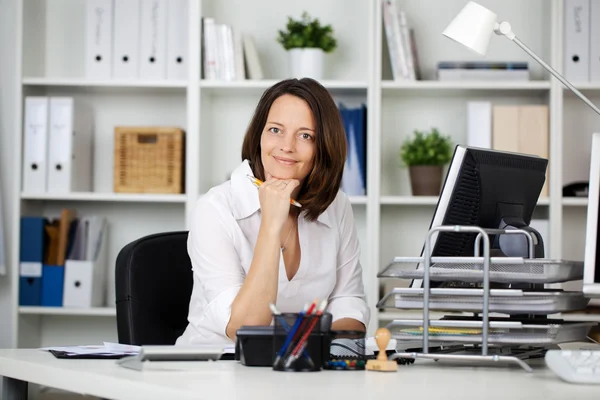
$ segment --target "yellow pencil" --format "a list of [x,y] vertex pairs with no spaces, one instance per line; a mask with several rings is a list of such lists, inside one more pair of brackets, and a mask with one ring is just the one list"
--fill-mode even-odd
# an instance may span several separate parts
[[[262,181],[250,175],[247,175],[248,178],[257,188],[261,186],[263,183]],[[295,206],[298,207],[302,207],[302,205],[300,203],[293,199],[290,199],[290,203]]]

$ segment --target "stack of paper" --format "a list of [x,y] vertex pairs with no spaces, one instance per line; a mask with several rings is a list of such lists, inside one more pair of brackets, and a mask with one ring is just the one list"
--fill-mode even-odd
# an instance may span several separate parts
[[79,356],[83,355],[96,356],[119,356],[134,355],[138,354],[141,348],[140,346],[118,344],[114,343],[105,342],[101,345],[90,345],[72,346],[50,347],[41,348],[40,350],[60,352],[64,356]]

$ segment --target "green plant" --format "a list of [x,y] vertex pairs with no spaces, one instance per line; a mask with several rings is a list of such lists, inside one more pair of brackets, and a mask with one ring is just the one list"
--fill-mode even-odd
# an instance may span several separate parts
[[320,22],[317,18],[311,18],[307,12],[303,12],[301,20],[295,20],[289,17],[285,30],[279,30],[277,41],[287,50],[295,48],[321,48],[324,52],[329,53],[333,51],[337,46],[337,42],[333,35],[333,30],[331,25],[322,26]]
[[439,132],[437,128],[432,128],[430,132],[414,131],[414,137],[405,140],[401,147],[400,154],[401,159],[404,165],[408,166],[423,165],[430,165],[443,166],[451,160],[453,147],[450,137],[442,136]]

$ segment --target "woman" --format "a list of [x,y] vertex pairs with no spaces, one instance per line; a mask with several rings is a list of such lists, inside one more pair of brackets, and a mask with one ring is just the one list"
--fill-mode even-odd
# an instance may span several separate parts
[[[212,344],[231,344],[239,328],[244,325],[269,325],[272,320],[269,304],[274,303],[281,312],[296,312],[316,299],[329,301],[327,309],[333,316],[332,330],[365,330],[369,319],[369,311],[365,299],[359,257],[360,253],[351,205],[345,194],[339,190],[346,156],[347,143],[339,111],[327,90],[313,79],[285,80],[276,84],[264,93],[247,130],[242,147],[242,164],[233,172],[230,180],[213,188],[199,199],[192,219],[188,242],[188,251],[193,267],[194,285],[189,307],[188,328],[177,341],[177,345]],[[260,179],[265,182],[257,189],[246,175]],[[291,206],[290,199],[296,199],[302,207]]]

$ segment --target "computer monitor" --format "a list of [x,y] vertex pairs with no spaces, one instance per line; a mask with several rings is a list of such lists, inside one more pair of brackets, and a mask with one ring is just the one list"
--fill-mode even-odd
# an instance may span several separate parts
[[600,133],[594,133],[592,139],[592,145],[589,181],[588,202],[586,228],[585,246],[584,267],[583,292],[586,297],[600,297],[600,246],[598,246],[598,230],[600,226],[599,220],[600,186]]
[[[545,181],[545,177],[548,160],[537,156],[468,147],[457,145],[455,149],[431,223],[430,228],[445,225],[458,225],[477,226],[489,229],[526,229],[536,234],[537,241],[535,257],[539,258],[544,256],[541,235],[528,226]],[[432,256],[446,256],[453,257],[474,255],[474,242],[476,234],[442,232],[431,235]],[[524,235],[490,235],[493,256],[527,256],[528,249],[527,240]],[[436,283],[432,282],[431,287],[457,285],[455,282]],[[422,287],[422,280],[414,280],[410,287]]]

